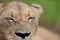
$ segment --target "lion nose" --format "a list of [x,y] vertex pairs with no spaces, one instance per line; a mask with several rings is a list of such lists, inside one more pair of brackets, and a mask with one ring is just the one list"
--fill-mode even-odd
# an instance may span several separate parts
[[31,34],[29,33],[15,33],[15,34],[23,39],[25,39],[25,37],[27,37]]

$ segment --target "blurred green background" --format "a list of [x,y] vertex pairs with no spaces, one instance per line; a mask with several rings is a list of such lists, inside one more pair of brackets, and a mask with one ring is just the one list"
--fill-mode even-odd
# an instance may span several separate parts
[[[32,3],[40,4],[41,5],[43,9],[43,13],[39,19],[39,23],[44,23],[56,26],[58,28],[60,28],[60,10],[59,12],[60,8],[60,0],[19,0],[17,1],[22,1],[28,4],[34,4]],[[13,0],[0,0],[0,1],[4,2],[8,2]]]

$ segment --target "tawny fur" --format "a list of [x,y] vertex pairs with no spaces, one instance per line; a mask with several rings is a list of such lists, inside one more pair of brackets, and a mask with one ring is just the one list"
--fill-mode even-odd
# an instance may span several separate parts
[[[0,36],[0,40],[19,40],[17,39],[18,37],[15,35],[15,32],[16,30],[20,30],[21,31],[21,30],[25,32],[31,32],[30,36],[29,37],[28,40],[37,40],[38,39],[38,40],[40,40],[40,38],[39,35],[36,33],[38,31],[38,16],[39,16],[39,13],[41,15],[42,12],[42,8],[39,6],[32,5],[30,6],[22,2],[18,2],[18,1],[12,1],[12,2],[8,2],[7,4],[5,4],[5,6],[3,6],[3,4],[0,3],[1,4],[1,7],[0,7],[1,10],[0,11],[1,14],[0,14],[0,30],[2,31],[0,33],[2,35]],[[35,17],[34,21],[31,22],[30,23],[28,19],[29,17]],[[7,18],[10,18],[10,17],[14,19],[12,21]],[[34,37],[37,37],[37,39],[34,39]],[[23,25],[24,27],[21,27]],[[4,7],[3,9],[2,7]],[[1,38],[3,38],[1,39]],[[36,7],[37,7],[37,8]],[[2,8],[2,9],[1,8]],[[37,36],[36,35],[37,35]],[[21,40],[21,39],[20,40]]]

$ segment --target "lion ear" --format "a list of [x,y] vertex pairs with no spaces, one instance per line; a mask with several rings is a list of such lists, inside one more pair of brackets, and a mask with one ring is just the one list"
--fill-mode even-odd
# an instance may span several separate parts
[[32,4],[31,6],[32,10],[36,13],[37,16],[41,15],[43,12],[42,7],[41,6],[36,4]]
[[6,4],[7,3],[2,3],[1,1],[0,6],[0,15],[3,10]]

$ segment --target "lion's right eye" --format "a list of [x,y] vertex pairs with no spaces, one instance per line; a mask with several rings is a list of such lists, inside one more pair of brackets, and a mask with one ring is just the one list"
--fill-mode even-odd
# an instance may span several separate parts
[[7,17],[9,18],[4,18],[6,19],[10,22],[15,21],[15,18],[11,17]]
[[14,19],[12,18],[7,19],[10,21],[14,21]]

